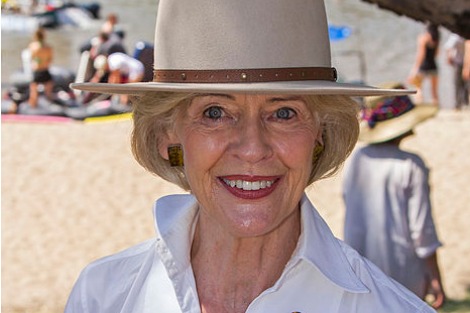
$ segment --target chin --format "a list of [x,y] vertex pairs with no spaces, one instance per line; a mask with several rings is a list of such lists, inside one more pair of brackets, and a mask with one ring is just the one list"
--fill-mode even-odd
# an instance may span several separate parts
[[243,216],[238,216],[235,218],[231,217],[229,224],[230,224],[227,228],[233,234],[239,237],[257,237],[265,235],[271,232],[278,227],[280,223],[275,223],[271,216],[266,216],[266,214],[261,214],[251,213],[248,217],[245,213]]

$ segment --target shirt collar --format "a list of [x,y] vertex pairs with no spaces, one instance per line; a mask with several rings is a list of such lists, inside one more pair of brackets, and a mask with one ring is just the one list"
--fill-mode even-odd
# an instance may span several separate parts
[[[311,203],[305,193],[301,200],[301,215],[302,231],[296,251],[292,258],[303,259],[319,270],[322,274],[336,285],[350,292],[359,293],[365,293],[369,291],[354,272],[337,238],[335,238],[328,226]],[[155,224],[158,240],[163,241],[165,248],[171,252],[173,263],[178,271],[182,271],[190,267],[190,257],[191,245],[198,212],[197,202],[193,195],[183,194],[166,196],[158,200],[154,207]]]
[[338,286],[350,292],[359,293],[365,293],[370,292],[355,273],[339,241],[334,235],[326,223],[312,204],[306,195],[304,194],[301,200],[301,214],[302,232],[299,240],[297,252],[294,256],[305,260],[315,267],[328,279]]
[[154,209],[155,226],[157,235],[157,248],[167,250],[171,252],[172,262],[176,268],[176,271],[182,271],[186,269],[190,266],[190,255],[191,247],[198,210],[198,206],[194,196],[187,194],[180,194],[176,195],[171,195],[160,198],[155,204]]

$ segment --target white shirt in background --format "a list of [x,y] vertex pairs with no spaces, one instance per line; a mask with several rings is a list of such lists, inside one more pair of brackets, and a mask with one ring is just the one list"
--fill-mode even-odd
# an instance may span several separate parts
[[399,149],[396,145],[386,144],[370,145],[357,149],[347,162],[344,174],[343,196],[346,208],[346,213],[344,231],[344,240],[361,254],[370,260],[389,275],[421,297],[425,296],[427,280],[425,270],[424,258],[433,254],[441,244],[438,239],[431,213],[431,206],[428,179],[428,171],[422,159],[417,155]]

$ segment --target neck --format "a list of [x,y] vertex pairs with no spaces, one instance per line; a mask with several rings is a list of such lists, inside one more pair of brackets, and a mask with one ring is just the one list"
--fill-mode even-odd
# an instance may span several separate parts
[[[219,227],[210,227],[214,220],[204,218],[204,213],[201,212],[195,234],[191,253],[192,265],[195,275],[202,312],[206,313],[217,312],[245,312],[251,302],[262,292],[273,285],[280,277],[285,266],[289,260],[296,247],[300,232],[300,210],[296,210],[292,217],[287,218],[279,227],[269,233],[262,236],[241,238],[228,234]],[[220,230],[214,232],[214,228]]]

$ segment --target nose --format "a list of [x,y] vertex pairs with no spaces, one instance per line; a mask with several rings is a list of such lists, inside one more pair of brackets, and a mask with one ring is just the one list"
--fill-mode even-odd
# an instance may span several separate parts
[[255,116],[247,119],[240,125],[240,129],[238,131],[238,137],[233,146],[233,151],[236,156],[243,161],[254,164],[263,160],[269,159],[272,155],[273,151],[268,131],[264,126],[261,120]]

